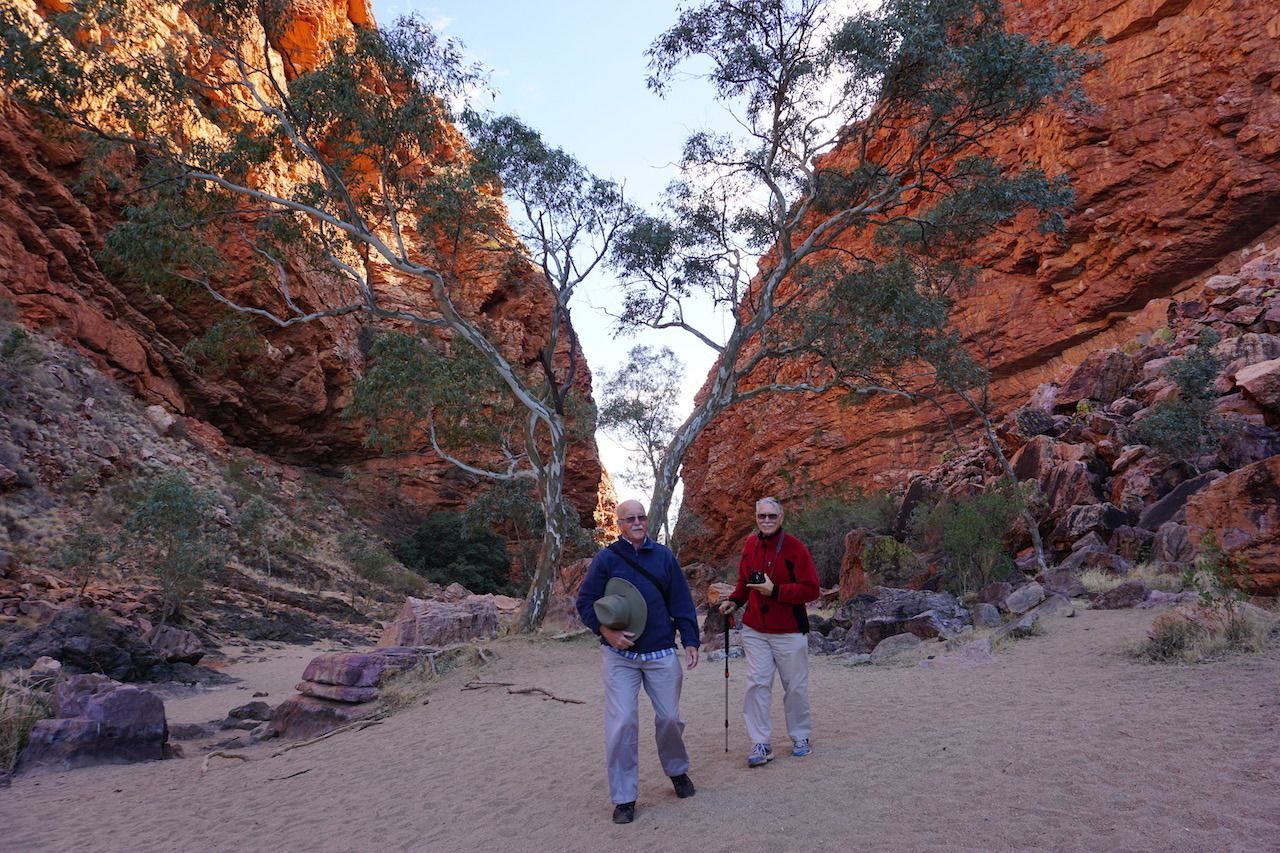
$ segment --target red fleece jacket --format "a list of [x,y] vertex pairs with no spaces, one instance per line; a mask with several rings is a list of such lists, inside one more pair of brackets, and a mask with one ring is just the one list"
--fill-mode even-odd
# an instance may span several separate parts
[[[750,535],[744,543],[736,586],[730,598],[740,605],[745,601],[747,606],[743,618],[744,624],[762,633],[808,633],[808,623],[804,604],[819,598],[820,590],[816,570],[808,549],[799,539],[781,531],[766,539],[758,533]],[[766,597],[757,590],[746,588],[749,573],[761,571],[774,582],[772,596]]]

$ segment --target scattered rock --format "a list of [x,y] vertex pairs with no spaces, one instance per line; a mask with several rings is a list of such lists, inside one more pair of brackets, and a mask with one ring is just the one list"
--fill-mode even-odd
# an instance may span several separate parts
[[1097,596],[1092,603],[1092,609],[1107,610],[1126,609],[1135,607],[1147,598],[1149,591],[1145,582],[1139,579],[1130,579],[1110,590]]
[[918,650],[922,644],[922,640],[913,634],[904,633],[890,636],[885,638],[878,643],[870,654],[870,662],[874,664],[886,664]]
[[139,687],[123,684],[101,675],[76,675],[55,687],[51,698],[55,719],[37,721],[31,731],[27,745],[19,759],[20,772],[58,771],[103,764],[119,764],[162,759],[168,735],[163,703],[158,697]]
[[985,628],[998,627],[1001,623],[1001,617],[998,608],[992,604],[983,602],[979,602],[971,608],[971,614],[973,623],[976,627]]
[[1045,589],[1038,583],[1033,582],[1024,585],[1015,590],[1007,596],[1004,602],[1004,609],[1015,614],[1020,614],[1029,610],[1045,598]]

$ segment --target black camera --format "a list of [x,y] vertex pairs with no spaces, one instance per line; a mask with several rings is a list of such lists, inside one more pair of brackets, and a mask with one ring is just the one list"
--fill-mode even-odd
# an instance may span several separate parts
[[765,582],[766,578],[765,573],[756,571],[758,572],[751,572],[748,578],[748,582],[752,584],[760,584]]

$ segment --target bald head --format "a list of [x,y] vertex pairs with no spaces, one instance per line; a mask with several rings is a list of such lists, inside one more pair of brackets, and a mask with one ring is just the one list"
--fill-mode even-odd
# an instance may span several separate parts
[[616,512],[617,522],[621,535],[638,548],[644,541],[647,534],[648,522],[645,506],[640,502],[635,500],[627,500],[617,505]]

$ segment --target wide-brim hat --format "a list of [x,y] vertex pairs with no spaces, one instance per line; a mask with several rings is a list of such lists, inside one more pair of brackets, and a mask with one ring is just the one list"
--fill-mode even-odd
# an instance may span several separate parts
[[594,602],[594,611],[601,624],[615,630],[632,632],[637,636],[643,632],[647,618],[647,605],[641,592],[630,582],[622,578],[612,577],[607,582],[604,595]]

